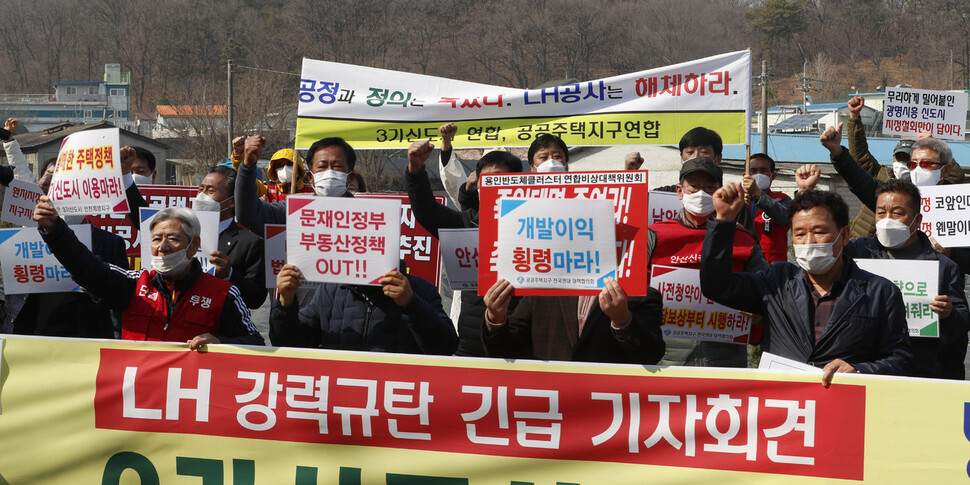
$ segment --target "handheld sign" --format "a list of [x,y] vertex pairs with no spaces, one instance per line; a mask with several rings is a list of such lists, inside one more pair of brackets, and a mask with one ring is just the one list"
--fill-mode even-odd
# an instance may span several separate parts
[[966,185],[958,184],[954,185],[940,185],[920,187],[921,199],[920,205],[922,216],[922,222],[920,228],[927,236],[935,238],[938,243],[944,247],[959,247],[970,246],[970,191]]
[[676,192],[649,191],[649,224],[675,219],[683,205]]
[[33,211],[40,196],[44,195],[37,184],[30,183],[15,179],[13,179],[7,188],[4,195],[2,213],[0,220],[10,223],[27,227],[36,227],[37,223],[32,219]]
[[439,238],[441,250],[441,256],[444,262],[449,281],[453,290],[476,290],[478,285],[478,272],[479,252],[478,248],[479,236],[477,227],[467,229],[439,229]]
[[287,231],[286,236],[287,260],[298,267],[308,281],[314,281],[378,286],[383,274],[399,267],[399,242],[401,233],[399,221],[401,204],[399,200],[371,199],[361,199],[349,197],[322,197],[298,195],[292,195],[287,198]]
[[910,337],[939,337],[939,315],[930,309],[930,305],[936,296],[940,294],[939,287],[939,261],[933,260],[892,260],[891,265],[882,259],[868,259],[856,258],[855,263],[862,269],[890,280],[900,289],[905,307],[907,324]]
[[[286,224],[264,224],[264,231],[265,236],[264,253],[265,275],[267,288],[277,288],[277,276],[286,262]],[[321,283],[307,281],[303,279],[300,287],[296,292],[314,291]]]
[[884,106],[883,134],[915,138],[924,132],[928,132],[935,138],[963,141],[965,136],[964,131],[967,118],[968,94],[964,92],[934,91],[930,90],[887,87]]
[[119,145],[119,130],[114,128],[78,132],[67,136],[63,141],[58,156],[48,195],[57,212],[62,215],[76,215],[118,213],[127,213],[129,209],[126,198],[120,166]]
[[[3,273],[4,293],[11,294],[43,293],[66,292],[79,290],[78,286],[71,278],[69,273],[50,251],[37,229],[33,228],[0,229],[0,269]],[[86,247],[91,248],[91,224],[80,224],[70,226],[78,238]]]
[[[434,238],[430,232],[417,222],[411,209],[410,201],[407,194],[385,193],[360,193],[355,195],[355,198],[362,199],[375,198],[380,199],[399,200],[401,204],[400,222],[401,226],[400,245],[400,258],[404,263],[408,274],[418,276],[437,287],[439,282],[441,259],[438,239]],[[444,204],[446,199],[442,196],[435,196],[435,200],[440,204]]]
[[[219,213],[215,211],[193,211],[198,218],[201,226],[200,239],[201,244],[196,254],[196,258],[200,259],[204,271],[210,274],[214,274],[215,268],[208,260],[210,252],[218,250]],[[151,270],[151,242],[152,236],[150,228],[151,219],[162,209],[141,207],[140,211],[141,257],[142,269]]]
[[650,284],[661,292],[663,299],[663,322],[662,331],[665,338],[679,338],[745,344],[747,343],[751,324],[751,316],[712,301],[702,295],[698,269],[653,265]]

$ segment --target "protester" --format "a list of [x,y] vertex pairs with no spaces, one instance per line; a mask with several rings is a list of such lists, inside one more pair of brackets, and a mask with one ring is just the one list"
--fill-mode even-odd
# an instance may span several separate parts
[[[230,155],[231,164],[233,169],[238,171],[239,166],[245,156],[245,143],[247,136],[245,135],[235,137],[232,141],[232,151]],[[267,194],[268,190],[267,186],[258,178],[256,178],[255,183],[257,191],[257,197],[261,200],[269,202]]]
[[7,166],[0,166],[0,183],[4,186],[9,186],[10,182],[14,179],[30,183],[36,183],[35,177],[15,137],[15,133],[19,121],[15,118],[8,118],[4,124],[4,128],[6,137],[3,141],[3,149],[7,156]]
[[200,244],[200,223],[191,210],[182,208],[167,208],[159,211],[150,223],[152,270],[128,271],[101,260],[79,242],[75,235],[57,213],[47,197],[42,195],[34,211],[34,220],[38,222],[38,229],[54,255],[68,271],[76,283],[98,296],[107,307],[124,310],[121,337],[128,340],[171,341],[187,342],[193,351],[206,344],[229,343],[263,345],[263,340],[250,319],[250,313],[243,303],[238,289],[228,282],[202,272],[201,265],[194,257]]
[[[303,159],[291,148],[277,150],[270,160],[267,177],[273,184],[267,184],[265,198],[267,202],[283,202],[291,191],[295,193],[314,193],[314,189],[304,184],[304,180],[306,172]],[[293,187],[294,183],[296,187],[294,191]]]
[[[703,156],[685,161],[680,169],[680,183],[674,187],[684,206],[675,219],[652,224],[648,229],[648,272],[655,265],[696,269],[700,267],[702,245],[704,240],[706,223],[714,214],[713,195],[723,184],[723,171],[709,158]],[[667,365],[714,366],[721,367],[746,367],[748,363],[747,347],[741,344],[668,338],[666,342],[666,353],[660,364]],[[732,255],[732,271],[756,272],[768,267],[767,263],[754,235],[739,225],[736,228],[738,243]],[[755,331],[752,343],[757,343],[760,335]]]
[[[416,221],[437,238],[439,229],[452,228],[467,228],[478,227],[479,212],[477,203],[472,207],[458,211],[436,202],[425,165],[434,148],[426,139],[412,143],[408,150],[409,165],[405,172],[405,181],[412,212]],[[475,291],[461,291],[461,309],[458,320],[458,331],[460,338],[457,355],[468,356],[485,356],[481,341],[481,323],[485,308],[482,297]],[[508,152],[494,151],[482,156],[476,167],[476,181],[481,174],[504,173],[517,173],[522,171],[522,161]],[[473,193],[478,195],[477,188]]]
[[568,171],[568,165],[569,157],[567,145],[559,136],[552,134],[545,133],[537,136],[530,146],[528,152],[528,160],[532,172],[544,173],[553,172],[563,172]]
[[155,184],[156,178],[156,160],[153,153],[143,147],[134,147],[133,159],[129,166],[134,184],[140,185],[150,185]]
[[287,264],[277,275],[278,298],[274,303],[274,310],[270,323],[271,339],[274,345],[348,350],[451,355],[458,346],[458,337],[451,321],[442,309],[440,297],[432,284],[414,275],[406,275],[394,270],[385,273],[379,282],[383,286],[367,286],[324,283],[317,288],[311,301],[301,305],[295,297],[302,275],[295,265]]
[[[720,166],[723,147],[722,139],[716,131],[703,127],[695,127],[683,135],[679,143],[680,156],[682,162],[699,157],[705,157],[713,161],[716,166]],[[668,185],[655,188],[654,191],[672,192],[676,192],[676,185]],[[628,160],[633,154],[639,159],[639,153],[635,152],[627,155]]]
[[913,360],[901,293],[892,282],[862,270],[842,251],[848,243],[848,208],[836,193],[812,190],[798,193],[789,208],[796,264],[781,262],[771,265],[769,269],[752,274],[731,271],[737,213],[743,209],[743,195],[738,184],[727,184],[714,194],[716,217],[708,222],[700,270],[702,292],[707,298],[736,309],[766,316],[767,324],[762,345],[763,350],[788,358],[823,368],[822,382],[827,388],[836,372],[908,375],[912,372]]
[[749,210],[754,222],[754,230],[766,260],[770,263],[778,261],[788,261],[789,233],[790,222],[788,218],[787,209],[792,199],[786,194],[770,190],[771,184],[775,179],[777,174],[774,160],[765,153],[757,153],[749,157],[749,170],[742,179],[742,187],[746,195],[746,204],[750,204]]

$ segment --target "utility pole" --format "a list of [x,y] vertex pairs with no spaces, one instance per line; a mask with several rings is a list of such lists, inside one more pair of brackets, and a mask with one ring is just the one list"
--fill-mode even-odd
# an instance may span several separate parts
[[233,146],[232,143],[234,131],[233,120],[233,62],[230,58],[227,63],[228,81],[228,88],[227,90],[228,94],[227,113],[228,153],[231,154],[233,150]]
[[807,73],[807,67],[808,61],[805,59],[803,66],[803,75],[801,79],[801,86],[794,89],[803,92],[803,114],[807,114],[808,97],[808,93],[813,90],[817,92],[821,90],[809,84],[810,81],[815,82],[827,82],[819,79],[808,78]]
[[767,119],[767,84],[768,80],[767,67],[767,60],[762,60],[762,72],[759,80],[759,84],[761,88],[761,116],[759,121],[760,125],[759,130],[761,134],[761,153],[767,153],[768,128]]

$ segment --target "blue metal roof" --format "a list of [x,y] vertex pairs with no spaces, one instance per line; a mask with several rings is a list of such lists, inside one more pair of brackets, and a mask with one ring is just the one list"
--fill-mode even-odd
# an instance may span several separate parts
[[[819,135],[779,134],[768,134],[768,154],[778,162],[817,163],[830,163],[829,152],[819,143]],[[885,165],[891,163],[893,151],[900,138],[868,137],[869,150],[878,161]],[[954,158],[960,165],[970,165],[970,142],[961,142],[947,141],[953,153]],[[745,147],[741,145],[725,145],[722,154],[723,159],[736,160],[745,160]],[[752,153],[760,152],[761,135],[757,133],[751,133],[751,147]],[[848,146],[847,138],[843,137],[843,145]]]

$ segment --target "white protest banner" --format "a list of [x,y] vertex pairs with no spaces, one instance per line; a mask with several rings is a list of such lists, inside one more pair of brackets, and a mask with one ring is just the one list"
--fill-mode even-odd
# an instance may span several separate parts
[[449,281],[453,290],[475,290],[478,286],[478,256],[479,236],[477,227],[466,229],[439,229],[439,245]]
[[[209,253],[218,250],[219,211],[200,211],[192,210],[199,220],[201,229],[200,235],[201,243],[196,255],[202,264],[203,271],[214,275],[215,267],[208,260]],[[151,270],[152,257],[151,252],[151,244],[152,234],[149,228],[151,218],[161,210],[161,208],[152,208],[140,207],[140,227],[141,261],[142,269]]]
[[[266,285],[267,288],[277,288],[277,276],[282,268],[286,263],[286,224],[265,224],[264,227],[264,257]],[[302,279],[298,292],[316,290],[314,289],[321,284],[318,282],[313,282]]]
[[[25,228],[21,229],[0,229],[0,270],[3,274],[4,292],[10,294],[45,293],[66,292],[79,290],[78,286],[71,278],[70,274],[51,252],[36,228]],[[91,224],[81,224],[69,226],[86,247],[91,248]]]
[[121,213],[129,212],[120,166],[119,143],[119,128],[82,131],[67,136],[62,142],[48,195],[59,214],[64,215]]
[[649,224],[675,219],[679,211],[682,209],[683,205],[676,192],[650,191],[648,200],[649,208]]
[[662,332],[665,338],[678,338],[747,344],[752,317],[739,311],[711,301],[702,295],[699,279],[699,270],[657,265],[653,265],[650,285],[662,293],[664,307]]
[[885,96],[883,130],[884,134],[915,138],[924,132],[928,132],[935,138],[963,141],[967,118],[968,96],[966,92],[937,91],[892,87],[887,87]]
[[30,183],[15,179],[13,179],[7,187],[4,195],[2,213],[0,213],[0,221],[27,227],[36,227],[37,223],[32,219],[33,211],[40,196],[44,195],[37,184]]
[[935,297],[940,294],[939,287],[939,262],[935,260],[906,260],[894,259],[889,265],[887,260],[879,259],[866,259],[858,258],[854,260],[861,269],[890,280],[900,289],[906,309],[906,318],[910,336],[927,337],[939,337],[939,315],[930,309],[930,305]]
[[[604,289],[606,277],[615,277],[617,263],[616,256],[616,229],[612,201],[604,199],[588,199],[504,198],[499,200],[498,242],[498,277],[506,279],[516,287],[563,290],[558,294],[572,294],[569,290]],[[569,214],[552,216],[548,214]]]
[[400,216],[402,203],[398,200],[290,195],[287,199],[287,229],[286,234],[287,262],[298,266],[306,279],[312,281],[367,285],[378,285],[383,273],[398,269],[400,260],[399,242],[401,234]]
[[297,148],[306,149],[316,140],[329,136],[340,136],[356,148],[405,148],[414,141],[431,139],[437,145],[442,120],[457,122],[458,131],[453,144],[464,147],[528,146],[541,132],[558,134],[568,146],[595,146],[633,144],[677,144],[684,133],[699,125],[718,131],[725,144],[744,144],[748,141],[750,104],[751,56],[749,51],[737,51],[679,64],[612,77],[540,89],[526,90],[473,83],[424,75],[308,59],[304,59],[298,97]]
[[959,247],[970,246],[970,186],[959,184],[951,185],[937,185],[920,187],[922,221],[920,229],[929,237],[935,238],[938,243],[944,247]]

